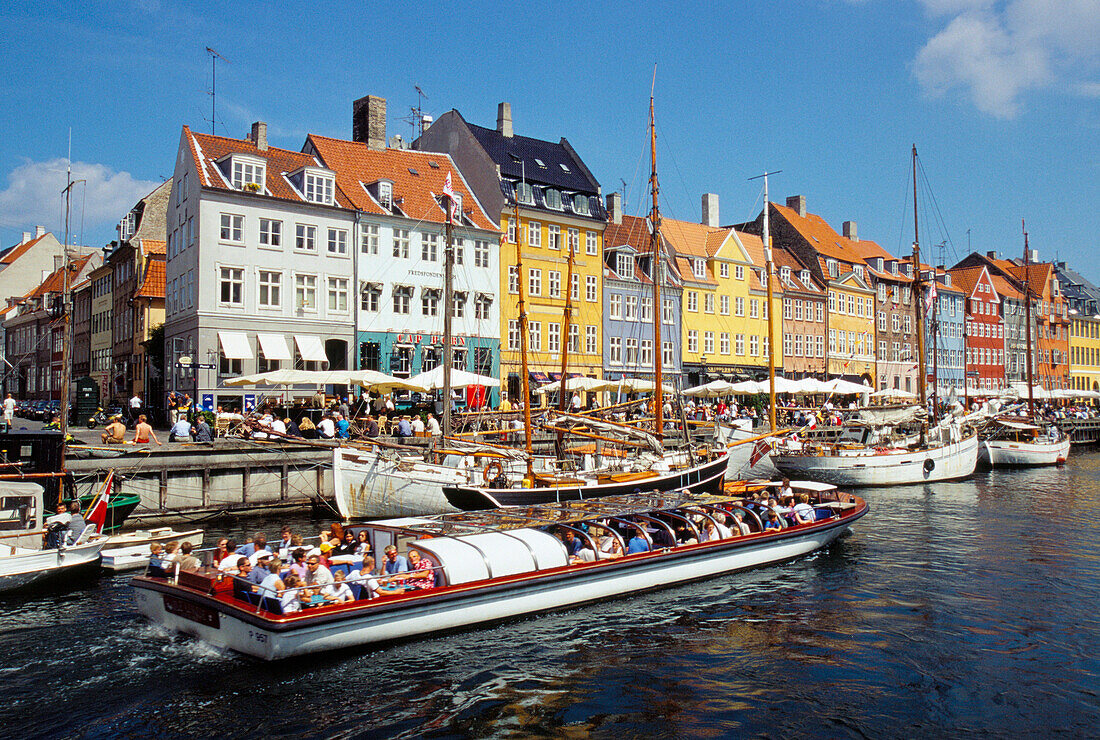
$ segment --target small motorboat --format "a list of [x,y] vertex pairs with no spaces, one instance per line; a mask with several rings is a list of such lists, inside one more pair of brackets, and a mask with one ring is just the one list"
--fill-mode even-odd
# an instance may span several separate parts
[[1055,426],[1051,425],[1045,430],[1026,419],[1011,419],[997,418],[982,432],[979,462],[994,467],[1029,467],[1046,466],[1064,463],[1069,456],[1070,440]]
[[154,543],[164,544],[170,542],[188,543],[197,548],[201,546],[204,536],[203,530],[199,529],[183,531],[175,531],[168,527],[140,530],[113,535],[109,537],[101,552],[101,565],[104,569],[114,571],[136,570],[148,566],[150,559],[150,545]]
[[[332,602],[306,585],[260,595],[248,583],[208,566],[192,572],[160,570],[132,579],[137,608],[148,619],[171,630],[196,637],[212,645],[271,660],[400,639],[644,592],[799,557],[831,543],[869,510],[865,501],[822,484],[792,484],[793,489],[809,496],[814,517],[805,523],[766,527],[747,489],[734,495],[676,490],[471,512],[375,521],[355,527],[367,530],[377,562],[383,563],[387,546],[420,553],[418,570],[356,582],[350,601]],[[581,548],[571,557],[565,543],[579,540]],[[718,527],[739,517],[746,526]],[[354,569],[347,583],[360,573]]]
[[96,533],[97,525],[89,523],[75,537],[71,544],[47,548],[42,545],[46,534],[43,501],[45,492],[43,487],[33,483],[5,480],[0,482],[0,592],[14,590],[52,579],[57,580],[74,577],[79,573],[95,569],[99,562],[100,552],[108,538]]

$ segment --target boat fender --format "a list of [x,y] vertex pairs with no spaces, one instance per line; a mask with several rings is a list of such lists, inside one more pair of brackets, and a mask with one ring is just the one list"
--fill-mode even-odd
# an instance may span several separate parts
[[495,480],[503,474],[503,466],[499,461],[493,460],[488,463],[483,470],[484,484],[488,486]]
[[923,468],[926,473],[931,473],[935,468],[935,463],[933,459],[929,458],[924,461]]

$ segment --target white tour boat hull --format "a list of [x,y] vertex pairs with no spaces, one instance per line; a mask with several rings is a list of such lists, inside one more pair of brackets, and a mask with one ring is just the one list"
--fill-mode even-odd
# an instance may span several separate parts
[[96,565],[99,560],[100,552],[105,542],[104,538],[93,540],[87,543],[62,549],[38,550],[31,550],[23,548],[0,547],[0,592],[18,589],[62,576],[75,570]]
[[238,609],[221,611],[219,602],[200,595],[183,600],[149,579],[134,580],[137,609],[149,619],[172,630],[191,635],[213,645],[270,660],[401,639],[606,599],[797,558],[830,543],[847,530],[859,516],[828,522],[806,531],[800,536],[782,535],[752,540],[738,539],[694,546],[692,550],[672,555],[655,552],[650,559],[613,561],[611,566],[596,566],[577,573],[560,573],[487,587],[460,589],[414,604],[394,604],[394,608],[377,608],[298,627],[292,623],[301,616],[291,616],[282,624],[272,624],[271,620],[247,618]]
[[791,478],[801,478],[844,486],[886,486],[925,483],[963,479],[973,474],[977,464],[979,444],[977,436],[972,434],[957,442],[918,451],[889,451],[878,454],[861,449],[848,454],[822,455],[772,453],[772,462],[782,475]]
[[1057,442],[1026,443],[1007,440],[984,440],[981,444],[981,460],[994,467],[1026,467],[1054,465],[1064,462],[1068,457],[1070,449],[1070,440],[1064,439]]

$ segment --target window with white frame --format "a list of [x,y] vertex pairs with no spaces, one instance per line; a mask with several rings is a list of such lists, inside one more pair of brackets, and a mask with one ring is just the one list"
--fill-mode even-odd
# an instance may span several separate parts
[[408,315],[410,312],[413,289],[411,286],[394,286],[392,295],[393,313],[401,315]]
[[311,252],[316,251],[316,232],[317,228],[315,225],[301,224],[296,224],[295,233],[295,250]]
[[694,291],[687,291],[687,304],[686,309],[691,312],[698,312],[698,294]]
[[[730,303],[728,295],[722,295],[720,298],[720,314],[729,316],[729,305]],[[743,299],[738,299],[741,300],[743,306]]]
[[541,322],[537,321],[531,321],[528,323],[529,333],[529,351],[540,351],[542,347],[541,338]]
[[[739,317],[745,317],[745,300],[742,296],[735,297],[735,315]],[[728,314],[728,303],[723,310],[723,314]]]
[[579,250],[579,230],[575,228],[569,228],[567,231],[567,245],[571,254],[576,254]]
[[622,339],[619,337],[611,337],[609,340],[609,361],[613,364],[622,364]]
[[259,245],[276,248],[281,247],[281,233],[282,221],[262,218],[259,221]]
[[702,258],[695,258],[693,261],[693,273],[696,278],[702,279],[706,277],[706,260]]
[[508,265],[508,292],[511,294],[518,294],[519,290],[519,268],[515,265]]
[[561,228],[557,225],[552,224],[547,226],[547,247],[552,250],[559,250],[561,245]]
[[663,298],[662,301],[663,305],[662,322],[667,325],[672,325],[674,322],[674,306],[673,299],[669,298]]
[[626,338],[624,345],[624,364],[632,366],[636,366],[638,361],[638,339],[634,338]]
[[219,271],[220,275],[220,289],[219,300],[221,304],[231,306],[243,306],[244,268],[221,267]]
[[616,253],[616,271],[620,277],[631,280],[634,276],[634,260],[631,254]]
[[687,351],[690,353],[698,353],[698,331],[693,329],[687,331]]
[[516,226],[516,221],[510,219],[507,224],[507,242],[510,244],[515,244],[517,235]]
[[508,325],[508,349],[511,351],[517,351],[521,348],[519,324],[518,320],[509,320]]
[[719,266],[719,272],[721,278],[729,278],[729,267],[728,263],[722,262]]
[[735,279],[742,281],[745,279],[745,270],[743,265],[735,265]]
[[634,295],[626,296],[625,304],[625,308],[623,316],[624,320],[629,321],[637,321],[638,317],[638,297]]
[[816,322],[820,323],[824,322],[824,303],[817,303],[816,305],[815,318]]
[[437,234],[422,233],[420,235],[422,260],[427,261],[434,262],[438,261],[438,250],[439,240]]
[[329,254],[338,255],[346,255],[348,250],[348,231],[343,229],[328,228],[328,237],[327,248]]
[[721,355],[730,355],[730,334],[727,332],[721,332],[719,338],[719,350]]
[[333,203],[334,180],[333,176],[316,173],[306,172],[304,178],[304,191],[305,199],[310,202],[328,205]]
[[541,247],[541,223],[532,221],[528,222],[528,245],[532,247]]
[[611,293],[609,297],[609,316],[611,319],[622,320],[622,295],[618,293]]
[[639,365],[644,368],[653,365],[653,340],[642,339],[640,345]]
[[597,277],[589,274],[586,278],[586,302],[597,302],[598,297],[597,292]]
[[537,296],[541,295],[542,281],[542,270],[538,268],[529,268],[529,285],[528,294],[531,296]]
[[361,254],[377,255],[379,244],[379,226],[376,224],[363,224],[361,234]]
[[548,336],[547,351],[551,353],[558,353],[561,349],[561,328],[560,323],[554,322],[548,322]]
[[393,184],[388,181],[379,181],[377,187],[379,197],[378,199],[381,206],[388,211],[392,211]]
[[220,240],[224,242],[239,243],[243,243],[243,226],[244,216],[237,214],[230,214],[224,213],[220,215]]
[[715,309],[714,293],[705,293],[704,296],[704,309],[706,313],[713,314]]
[[380,283],[362,283],[360,294],[361,299],[360,304],[361,311],[376,313],[380,310],[380,298],[382,291]]
[[579,330],[579,325],[572,323],[569,326],[568,347],[568,351],[572,353],[576,353],[580,351]]
[[643,322],[651,322],[653,318],[652,311],[652,296],[642,296],[640,300],[640,305],[639,320]]
[[490,251],[489,242],[482,240],[474,240],[474,267],[490,267]]
[[410,255],[410,232],[406,229],[399,229],[395,228],[393,231],[393,257],[398,258],[408,259]]
[[597,327],[594,325],[586,325],[585,330],[585,350],[587,354],[596,354],[598,350],[598,342]]
[[754,298],[750,299],[749,306],[749,318],[759,318],[759,313],[760,301]]
[[586,231],[586,254],[591,255],[598,255],[598,250],[597,233],[592,231]]
[[440,292],[436,289],[421,289],[422,315],[427,316],[438,316],[438,309],[440,298]]
[[794,319],[799,321],[803,320],[803,301],[799,299],[795,299],[793,303],[794,303]]
[[792,320],[793,314],[793,299],[785,298],[783,301],[783,320]]
[[281,307],[281,295],[282,273],[278,271],[261,270],[258,271],[258,306],[264,308],[277,308]]
[[255,192],[261,191],[265,176],[265,164],[243,160],[233,157],[232,174],[233,187],[238,190],[247,190]]
[[579,300],[579,287],[580,283],[579,278],[580,277],[577,273],[573,273],[571,277],[571,282],[570,291],[571,299],[575,301]]
[[550,270],[547,275],[548,279],[548,293],[551,298],[561,298],[561,275],[560,271]]
[[311,311],[316,310],[317,276],[306,274],[297,274],[295,277],[295,300],[296,308]]
[[715,345],[714,342],[714,332],[710,331],[706,331],[704,334],[704,339],[703,350],[704,354],[713,354]]
[[662,358],[663,366],[671,369],[674,365],[674,346],[672,342],[665,341],[667,342],[662,342]]
[[492,295],[484,294],[478,294],[475,300],[475,319],[482,320],[489,319],[491,314],[491,309],[493,301]]
[[749,352],[750,356],[755,357],[759,357],[759,335],[753,335],[749,337]]
[[465,308],[467,300],[467,292],[458,291],[453,294],[452,305],[452,318],[464,318],[465,314]]
[[348,312],[348,279],[339,277],[329,277],[327,282],[328,288],[328,310],[335,312]]

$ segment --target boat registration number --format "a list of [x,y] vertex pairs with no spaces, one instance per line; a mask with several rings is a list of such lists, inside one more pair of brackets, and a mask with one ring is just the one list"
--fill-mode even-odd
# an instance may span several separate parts
[[217,629],[220,629],[220,616],[217,611],[208,607],[193,603],[172,595],[164,594],[163,597],[165,610],[169,613],[203,625]]

